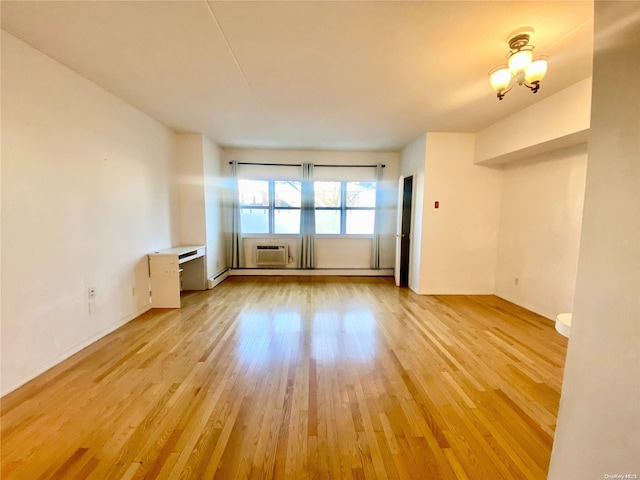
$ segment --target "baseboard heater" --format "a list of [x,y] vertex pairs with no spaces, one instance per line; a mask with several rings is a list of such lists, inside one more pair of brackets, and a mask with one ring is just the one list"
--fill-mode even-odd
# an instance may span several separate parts
[[258,266],[287,266],[289,259],[288,245],[284,244],[259,244],[255,246],[255,264]]
[[226,268],[217,274],[213,276],[213,280],[216,280],[223,275],[229,271],[229,270],[230,269]]
[[229,268],[225,268],[225,269],[216,274],[208,279],[207,286],[208,289],[212,289],[223,281],[229,276],[230,270]]

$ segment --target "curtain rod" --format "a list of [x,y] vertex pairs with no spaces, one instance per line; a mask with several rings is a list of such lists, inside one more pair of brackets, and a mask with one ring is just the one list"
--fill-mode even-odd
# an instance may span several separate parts
[[[318,164],[314,164],[314,168],[317,167],[345,168],[376,168],[378,165],[338,165]],[[267,163],[263,163],[241,162],[237,162],[238,165],[246,165],[269,166],[302,166],[302,164],[289,164]],[[381,164],[382,168],[386,168],[384,164]],[[232,164],[231,160],[228,164]]]

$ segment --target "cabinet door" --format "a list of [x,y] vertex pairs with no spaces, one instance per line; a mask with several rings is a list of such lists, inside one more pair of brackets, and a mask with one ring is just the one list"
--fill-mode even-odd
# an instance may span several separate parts
[[171,255],[150,255],[150,272],[152,296],[152,306],[155,308],[180,308],[180,269],[177,256]]

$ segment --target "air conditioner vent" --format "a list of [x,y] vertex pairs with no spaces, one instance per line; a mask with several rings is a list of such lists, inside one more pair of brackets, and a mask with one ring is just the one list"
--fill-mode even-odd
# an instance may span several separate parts
[[255,264],[258,266],[283,266],[287,265],[289,257],[288,249],[288,245],[284,244],[259,244],[255,246]]

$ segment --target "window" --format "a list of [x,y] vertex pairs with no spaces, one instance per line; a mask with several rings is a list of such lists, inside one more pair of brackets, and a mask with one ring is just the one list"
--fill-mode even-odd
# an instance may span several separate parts
[[327,182],[314,182],[315,200],[316,234],[373,234],[375,217],[376,186],[375,182],[347,182],[327,181]]
[[241,215],[241,227],[243,233],[286,234],[298,234],[300,225],[301,189],[301,183],[296,181],[239,180],[238,184]]
[[[241,215],[241,227],[243,233],[254,234],[300,234],[301,199],[301,181],[251,180],[239,180],[238,184]],[[376,182],[326,181],[314,181],[316,234],[373,235],[375,218]]]
[[301,182],[289,181],[275,181],[270,183],[273,185],[274,197],[274,217],[272,233],[291,234],[298,234],[300,230],[301,194]]
[[241,217],[241,224],[242,232],[247,233],[268,233],[270,224],[269,205],[269,185],[267,181],[245,180],[239,180],[238,185],[240,199]]
[[346,221],[345,234],[374,234],[376,194],[376,186],[375,182],[346,182],[345,188],[346,194]]
[[314,182],[316,234],[341,234],[342,212],[342,193],[341,182]]

